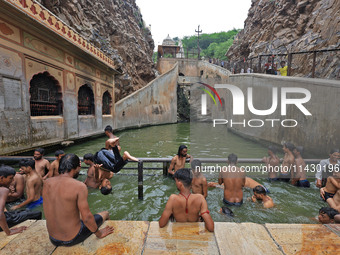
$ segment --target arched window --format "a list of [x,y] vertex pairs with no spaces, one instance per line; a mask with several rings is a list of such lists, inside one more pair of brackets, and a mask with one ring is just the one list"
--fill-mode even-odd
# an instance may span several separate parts
[[81,86],[78,92],[78,115],[94,115],[94,95],[90,86],[86,84],[82,86]]
[[30,82],[30,86],[29,90],[30,96],[30,102],[31,116],[58,115],[62,115],[63,110],[62,103],[62,94],[61,87],[56,79],[47,72],[34,75]]
[[105,115],[109,115],[111,114],[112,102],[112,98],[109,92],[107,91],[103,94],[102,105],[103,103],[102,108],[102,114]]

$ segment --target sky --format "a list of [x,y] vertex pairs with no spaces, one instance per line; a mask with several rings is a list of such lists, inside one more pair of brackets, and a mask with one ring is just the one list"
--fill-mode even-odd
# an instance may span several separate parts
[[151,25],[151,31],[155,44],[155,49],[169,34],[171,38],[177,37],[182,38],[185,36],[190,36],[197,35],[194,30],[198,30],[198,25],[200,25],[200,30],[204,33],[212,33],[231,30],[234,28],[241,29],[244,27],[244,22],[247,17],[248,11],[251,5],[251,0],[136,0],[136,4],[140,8],[145,25],[147,26]]

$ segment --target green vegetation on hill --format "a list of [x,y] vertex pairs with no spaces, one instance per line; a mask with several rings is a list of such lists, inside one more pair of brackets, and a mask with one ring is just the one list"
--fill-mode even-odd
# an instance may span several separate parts
[[[214,33],[210,34],[202,34],[199,39],[199,43],[201,50],[201,56],[204,56],[206,58],[214,58],[222,60],[227,60],[227,57],[225,55],[229,48],[232,44],[235,36],[241,29],[234,29],[227,32]],[[197,36],[185,36],[182,40],[183,46],[185,50],[191,51],[195,49],[197,53]],[[178,42],[178,36],[172,39]]]

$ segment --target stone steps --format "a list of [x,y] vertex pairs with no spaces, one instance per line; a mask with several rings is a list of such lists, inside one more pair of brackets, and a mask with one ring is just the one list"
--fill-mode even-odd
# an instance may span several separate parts
[[205,230],[204,223],[169,223],[165,228],[159,229],[158,222],[138,221],[106,221],[103,226],[108,225],[114,226],[114,233],[100,240],[93,235],[82,243],[72,247],[55,247],[49,240],[45,220],[38,221],[27,221],[19,225],[30,226],[23,233],[7,237],[4,232],[0,232],[0,254],[32,254],[36,255],[57,254],[98,254],[214,254],[260,254],[340,254],[340,225],[302,224],[265,224],[215,222],[215,232],[211,233]]

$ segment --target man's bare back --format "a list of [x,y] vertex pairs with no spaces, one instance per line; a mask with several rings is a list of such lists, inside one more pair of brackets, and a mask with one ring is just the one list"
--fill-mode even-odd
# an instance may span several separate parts
[[[219,184],[224,184],[224,200],[225,200],[231,203],[242,203],[243,201],[243,188],[245,185],[245,177],[246,179],[245,173],[240,170],[240,168],[233,165],[234,166],[229,166],[227,167],[227,171],[221,174],[220,175],[219,180]],[[235,172],[231,172],[234,171],[232,168],[235,167]]]
[[205,199],[207,196],[207,187],[208,187],[206,178],[200,172],[196,177],[195,173],[194,173],[192,181],[192,193],[195,194],[202,194],[204,197]]

